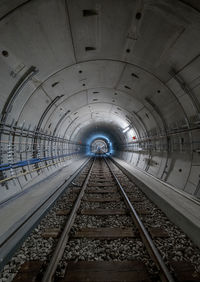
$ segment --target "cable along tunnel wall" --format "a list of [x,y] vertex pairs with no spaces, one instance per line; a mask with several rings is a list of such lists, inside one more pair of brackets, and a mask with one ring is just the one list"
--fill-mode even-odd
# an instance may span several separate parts
[[[200,30],[199,17],[199,9],[197,1],[158,1],[147,1],[140,8],[137,1],[126,0],[127,6],[121,1],[116,1],[115,5],[110,1],[97,1],[99,7],[85,7],[84,1],[61,1],[51,0],[51,6],[47,0],[23,1],[16,2],[8,0],[0,6],[1,19],[0,24],[1,42],[0,46],[1,94],[0,98],[1,118],[1,133],[7,131],[1,137],[1,160],[0,175],[2,199],[8,197],[12,194],[18,192],[30,182],[33,177],[49,174],[68,159],[81,156],[84,151],[84,131],[86,124],[101,119],[110,123],[118,134],[116,120],[125,123],[136,130],[136,139],[129,140],[123,139],[116,144],[115,151],[116,155],[142,170],[196,197],[200,196],[199,168],[200,164],[200,140],[199,125],[200,121],[199,82],[199,34]],[[84,37],[79,36],[81,26]],[[134,38],[134,46],[130,45]]]
[[[12,196],[23,191],[24,186],[27,187],[32,180],[40,176],[43,174],[43,179],[68,163],[70,159],[79,159],[85,150],[84,145],[53,135],[41,130],[37,130],[31,127],[31,125],[27,126],[24,123],[22,126],[18,126],[13,121],[13,124],[1,124],[1,154],[0,175],[1,197],[1,202],[2,202]],[[41,180],[41,177],[38,179]]]

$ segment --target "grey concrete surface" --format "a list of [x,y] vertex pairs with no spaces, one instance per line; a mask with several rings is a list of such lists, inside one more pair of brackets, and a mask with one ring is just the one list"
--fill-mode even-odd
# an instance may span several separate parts
[[54,175],[47,178],[41,183],[38,184],[35,180],[32,184],[33,186],[29,188],[26,192],[20,195],[16,198],[12,199],[5,204],[0,205],[0,220],[1,224],[0,233],[0,245],[4,239],[8,237],[8,235],[20,225],[30,213],[31,211],[36,210],[39,205],[47,199],[49,195],[56,190],[56,188],[60,186],[66,180],[85,162],[87,158],[86,157],[72,162],[71,161]]
[[[76,151],[94,134],[105,134],[113,144],[115,155],[162,180],[190,194],[200,198],[200,181],[199,177],[200,157],[200,93],[199,89],[200,81],[199,71],[200,67],[199,51],[200,47],[200,14],[198,1],[134,0],[98,0],[94,1],[70,0],[36,0],[32,1],[16,0],[7,0],[0,3],[0,90],[0,106],[2,126],[1,141],[1,165],[15,161],[51,156]],[[22,169],[5,170],[1,176],[7,181],[0,183],[0,195],[2,196],[18,192],[31,181],[33,177],[38,177],[34,164]],[[24,129],[33,131],[37,128],[39,132],[39,139],[29,133],[22,135]],[[63,138],[67,143],[63,146],[56,138],[54,143],[50,140],[54,137]],[[49,141],[41,139],[42,132],[48,134]],[[18,125],[18,134],[14,133],[13,125]],[[36,70],[28,77],[26,72],[32,69]],[[32,144],[33,140],[37,141],[38,151]],[[12,181],[13,174],[18,176]],[[11,127],[10,136],[7,132]],[[24,171],[29,172],[24,176]],[[129,130],[124,131],[128,126]]]
[[136,168],[117,158],[113,158],[116,163],[123,169],[124,168],[128,172],[128,176],[135,181],[147,196],[162,209],[165,214],[177,225],[194,241],[194,243],[200,247],[200,201],[189,195],[187,193],[181,192],[176,188],[166,183],[162,182],[148,174]]
[[[148,174],[149,178],[161,180],[189,195],[200,198],[200,46],[200,8],[199,1],[189,0],[94,0],[7,0],[0,2],[0,195],[1,201],[18,194],[32,185],[33,181],[43,180],[56,172],[68,159],[76,161],[77,157],[84,156],[93,137],[106,136],[113,148],[112,155]],[[178,208],[173,216],[179,221],[183,221]],[[166,192],[162,195],[175,205]],[[180,199],[176,204],[183,208],[183,204]],[[7,224],[4,217],[2,231]],[[9,206],[14,214],[15,209]],[[163,207],[167,203],[163,199]],[[189,202],[187,208],[190,214]],[[196,225],[192,220],[190,225]],[[193,226],[188,225],[188,230]]]

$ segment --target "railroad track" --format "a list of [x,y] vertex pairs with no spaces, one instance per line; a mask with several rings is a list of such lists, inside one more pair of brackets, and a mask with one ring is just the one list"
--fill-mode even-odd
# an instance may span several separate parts
[[[54,238],[53,246],[47,260],[44,264],[40,261],[35,260],[24,263],[13,281],[37,281],[48,282],[55,281],[70,282],[89,281],[93,282],[132,281],[189,281],[182,278],[185,275],[183,269],[178,268],[175,264],[170,265],[169,261],[163,259],[156,245],[159,244],[158,238],[166,239],[170,236],[165,229],[155,222],[151,225],[151,210],[145,207],[146,200],[138,188],[132,183],[128,179],[110,160],[102,157],[98,157],[93,159],[91,164],[86,168],[75,182],[69,187],[68,192],[61,201],[65,203],[64,208],[60,206],[59,201],[56,210],[56,217],[62,218],[62,228],[57,227],[53,228],[45,228],[40,235],[46,240]],[[187,263],[187,274],[193,278],[193,281],[199,281],[198,274],[193,275],[194,271],[191,266]]]

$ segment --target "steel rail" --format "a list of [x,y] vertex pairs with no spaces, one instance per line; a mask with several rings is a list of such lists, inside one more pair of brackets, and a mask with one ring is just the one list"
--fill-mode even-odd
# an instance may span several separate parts
[[57,244],[55,251],[54,251],[50,261],[42,279],[42,282],[52,282],[57,268],[59,262],[62,257],[67,243],[69,238],[69,233],[74,223],[78,209],[79,209],[81,201],[88,183],[94,164],[96,158],[94,158],[91,166],[87,176],[83,183],[82,188],[79,194],[68,220],[60,238]]
[[155,263],[159,271],[159,275],[161,279],[161,281],[166,282],[174,282],[174,280],[172,276],[164,262],[159,252],[153,242],[148,232],[144,226],[137,213],[130,201],[122,186],[119,181],[108,162],[104,156],[104,159],[110,171],[114,178],[125,201],[127,206],[129,209],[131,213],[131,215],[135,224],[139,230],[142,239],[151,257]]
[[[30,233],[37,225],[45,214],[51,208],[54,203],[64,192],[70,183],[72,182],[88,163],[91,160],[88,158],[74,173],[52,192],[52,194],[48,196],[45,200],[41,200],[37,206],[29,211],[21,220],[19,220],[15,226],[14,231],[12,228],[6,236],[2,236],[0,244],[0,272],[6,264],[10,260],[14,253],[21,245],[23,241],[27,238]],[[26,193],[26,191],[19,193],[22,194]],[[6,203],[6,201],[0,203],[2,204]]]

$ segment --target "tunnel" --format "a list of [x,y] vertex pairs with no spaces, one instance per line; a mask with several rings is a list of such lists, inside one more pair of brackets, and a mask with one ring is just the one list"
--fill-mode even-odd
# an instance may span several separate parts
[[90,148],[90,152],[96,154],[96,153],[103,154],[108,153],[109,155],[110,151],[110,147],[108,143],[109,142],[105,142],[108,141],[102,138],[98,138],[96,139],[91,143]]
[[[58,0],[5,0],[0,2],[0,143],[0,216],[5,224],[0,235],[3,240],[19,221],[29,215],[29,210],[35,207],[82,166],[94,154],[104,154],[111,158],[123,169],[128,169],[130,175],[142,183],[144,189],[157,204],[161,203],[163,209],[188,235],[200,247],[200,210],[199,206],[200,192],[200,14],[200,2],[193,0]],[[193,209],[194,218],[185,218],[186,207]],[[174,210],[170,210],[175,197],[173,193],[181,197],[174,205]],[[26,195],[25,204],[15,204]],[[148,191],[148,186],[154,186],[154,192]],[[33,191],[37,191],[39,198],[34,196]],[[17,219],[12,216],[21,213]],[[182,198],[187,199],[187,207]],[[2,214],[5,207],[9,211]],[[12,218],[9,224],[10,212]]]

